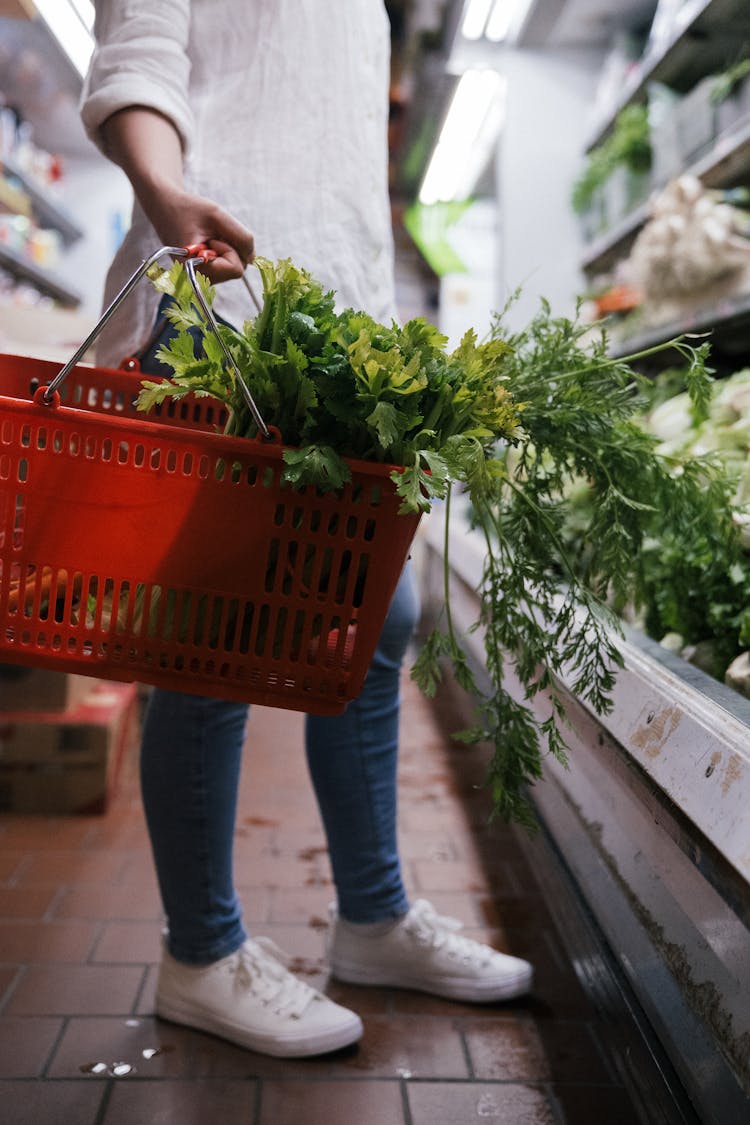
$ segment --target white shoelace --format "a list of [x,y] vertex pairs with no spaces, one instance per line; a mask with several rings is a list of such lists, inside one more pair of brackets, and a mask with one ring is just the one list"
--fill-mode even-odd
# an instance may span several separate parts
[[311,1001],[318,995],[315,990],[288,971],[285,966],[285,954],[270,938],[261,937],[246,942],[238,951],[230,967],[235,974],[239,986],[247,989],[277,1014],[295,1019],[301,1018]]
[[451,958],[480,967],[487,965],[495,952],[489,947],[458,933],[464,926],[458,919],[438,915],[431,903],[425,900],[417,900],[413,905],[403,926],[423,947],[445,952]]

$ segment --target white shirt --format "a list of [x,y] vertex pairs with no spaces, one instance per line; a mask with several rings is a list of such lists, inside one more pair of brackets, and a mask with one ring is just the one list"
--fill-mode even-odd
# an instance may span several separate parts
[[[271,259],[289,257],[337,293],[339,307],[359,307],[385,323],[395,316],[392,233],[387,180],[387,132],[390,34],[383,0],[96,0],[96,48],[83,91],[82,117],[89,135],[98,143],[98,128],[111,113],[133,104],[157,109],[171,119],[184,142],[186,187],[219,203],[254,233],[257,254]],[[99,363],[115,365],[142,345],[153,324],[159,297],[144,279],[103,333],[97,353]],[[105,305],[141,261],[161,244],[136,202],[132,226],[109,271]],[[217,287],[216,311],[237,326],[255,314],[246,289],[236,280]],[[259,293],[259,276],[248,273]]]

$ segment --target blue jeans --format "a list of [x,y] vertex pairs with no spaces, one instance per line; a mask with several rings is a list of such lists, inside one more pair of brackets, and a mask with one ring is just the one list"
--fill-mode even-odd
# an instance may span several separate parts
[[[141,775],[143,800],[168,927],[170,953],[182,962],[206,964],[234,952],[246,938],[233,878],[233,845],[239,777],[248,705],[157,689],[152,694],[146,716],[141,749]],[[397,588],[363,690],[341,716],[306,716],[305,733],[307,762],[324,825],[340,914],[352,922],[373,922],[399,917],[409,909],[402,880],[396,834],[396,786],[400,669],[418,618],[419,605],[413,577],[407,564]],[[172,331],[168,325],[140,358],[143,372],[168,374],[153,354]]]

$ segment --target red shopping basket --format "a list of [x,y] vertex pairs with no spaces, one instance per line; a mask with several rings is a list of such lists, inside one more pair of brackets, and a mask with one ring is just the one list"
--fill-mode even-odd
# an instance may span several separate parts
[[230,438],[216,432],[221,408],[209,399],[170,400],[157,417],[136,412],[134,401],[139,385],[128,372],[79,365],[58,371],[57,364],[4,354],[0,359],[0,662],[24,664],[323,714],[337,714],[359,693],[418,523],[418,515],[401,515],[389,467],[351,460],[352,482],[333,494],[311,487],[295,490],[281,482],[282,448],[278,434],[269,441]]

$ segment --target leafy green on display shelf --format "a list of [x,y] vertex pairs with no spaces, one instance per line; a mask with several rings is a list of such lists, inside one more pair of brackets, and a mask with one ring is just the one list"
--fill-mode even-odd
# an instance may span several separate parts
[[[525,788],[541,776],[544,753],[566,760],[564,704],[556,686],[561,672],[572,678],[574,693],[599,713],[606,713],[619,666],[617,608],[642,594],[641,554],[657,526],[669,530],[680,549],[693,552],[706,539],[728,561],[741,562],[727,479],[715,458],[670,458],[657,453],[657,440],[636,425],[646,383],[626,359],[610,359],[605,331],[552,315],[546,303],[523,331],[509,334],[498,315],[486,340],[469,331],[452,353],[438,330],[422,319],[386,326],[357,310],[336,311],[334,295],[293,262],[258,260],[264,301],[259,315],[239,328],[218,328],[264,418],[280,428],[284,442],[284,479],[290,487],[338,488],[349,478],[348,457],[388,464],[404,511],[428,511],[437,499],[450,507],[452,490],[465,490],[486,551],[479,601],[489,690],[480,690],[450,613],[449,534],[445,552],[446,600],[444,619],[421,648],[411,674],[428,694],[434,694],[448,661],[459,683],[477,700],[477,726],[461,736],[466,742],[489,741],[494,748],[489,778],[498,815],[532,826],[535,818]],[[170,397],[211,395],[227,407],[226,434],[256,437],[256,426],[198,306],[181,265],[167,272],[153,271],[152,281],[175,302],[167,313],[178,334],[158,355],[174,374],[169,381],[144,380],[138,406],[145,410]],[[662,346],[676,348],[687,362],[689,391],[697,411],[705,411],[711,385],[707,346],[680,339]],[[589,484],[591,500],[573,546],[566,540],[567,492],[582,478]],[[548,691],[552,706],[548,720],[537,720],[530,705],[540,691]],[[517,701],[504,686],[509,663],[523,686],[525,699]],[[214,292],[204,280],[204,293],[210,302]]]

